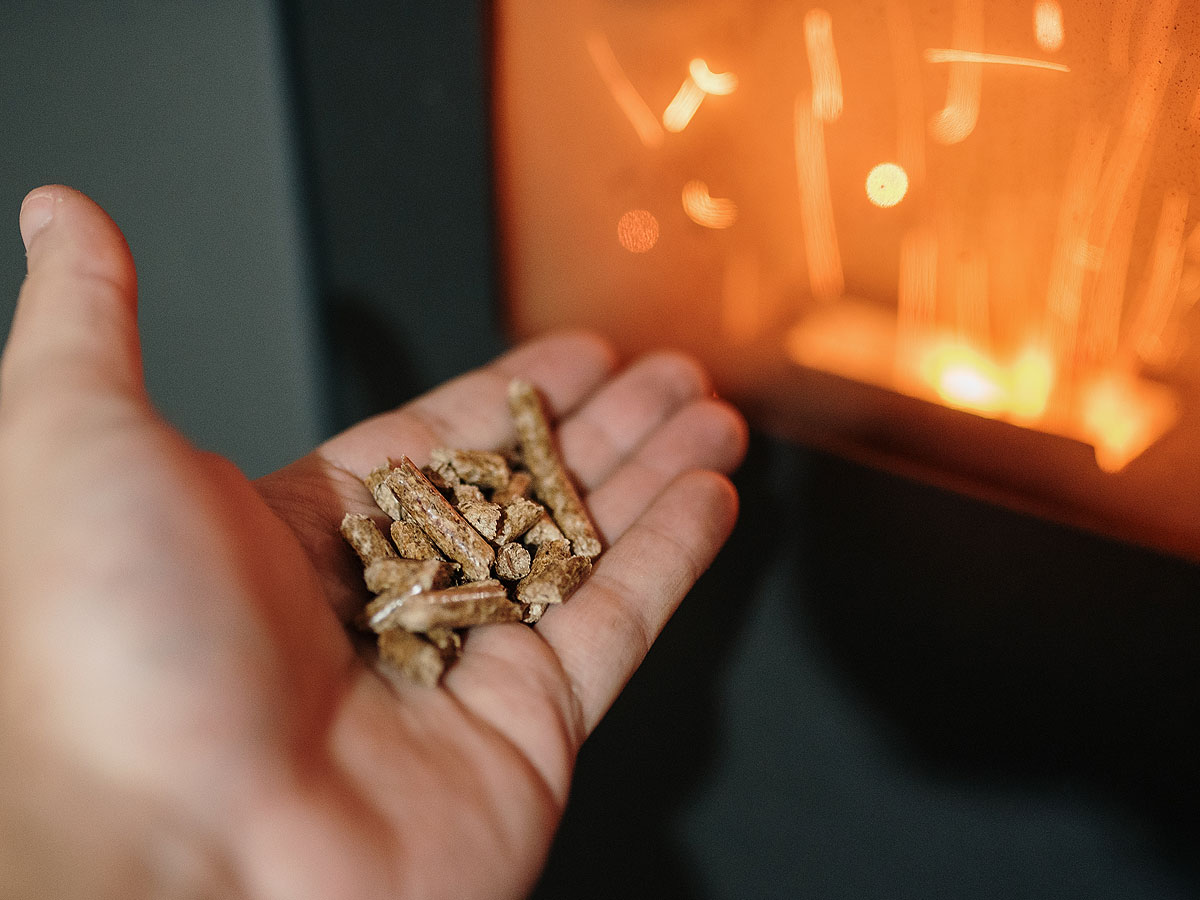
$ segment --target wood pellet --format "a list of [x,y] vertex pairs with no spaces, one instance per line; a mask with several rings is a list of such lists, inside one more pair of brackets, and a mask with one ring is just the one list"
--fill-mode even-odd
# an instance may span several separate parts
[[560,456],[542,400],[532,386],[516,379],[509,385],[508,400],[517,446],[499,450],[435,448],[423,469],[406,457],[379,465],[362,480],[388,523],[384,529],[371,517],[347,513],[339,531],[361,560],[365,586],[373,596],[355,621],[360,628],[375,633],[380,661],[413,683],[434,686],[461,652],[467,632],[476,625],[509,622],[535,624],[550,606],[565,602],[585,579],[602,547],[598,532]]

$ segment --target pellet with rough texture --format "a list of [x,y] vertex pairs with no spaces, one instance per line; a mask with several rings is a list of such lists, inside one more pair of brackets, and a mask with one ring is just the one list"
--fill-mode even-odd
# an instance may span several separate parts
[[478,486],[462,482],[451,482],[452,501],[455,505],[461,507],[462,503],[477,502],[488,502],[483,492]]
[[519,497],[502,507],[503,513],[498,534],[496,539],[498,543],[507,543],[517,539],[527,532],[545,513],[545,509],[540,504],[528,499]]
[[548,419],[540,397],[532,385],[518,379],[510,383],[508,393],[509,408],[525,465],[532,474],[536,496],[551,510],[558,526],[571,541],[576,555],[595,558],[601,551],[601,543],[596,529],[559,456]]
[[520,543],[510,542],[501,545],[497,550],[495,568],[497,576],[504,581],[517,581],[530,573],[531,559],[529,551]]
[[524,543],[537,547],[545,543],[561,540],[565,540],[564,534],[555,523],[549,512],[544,512],[532,526],[525,531],[521,538]]
[[369,590],[376,594],[386,591],[405,592],[445,587],[452,582],[454,571],[450,563],[439,559],[416,560],[396,557],[391,557],[376,560],[364,569],[364,580]]
[[490,544],[463,518],[448,500],[435,488],[409,458],[405,457],[398,468],[386,480],[401,503],[407,518],[414,522],[446,556],[460,564],[467,580],[487,579],[494,560],[494,551]]
[[552,562],[559,562],[567,559],[572,555],[569,541],[562,537],[544,542],[538,546],[531,563],[531,574],[536,574],[542,571]]
[[422,632],[434,628],[463,628],[483,624],[519,621],[521,609],[509,599],[507,588],[494,578],[437,590],[410,594],[391,608],[387,617],[371,626],[383,628],[401,628],[409,631]]
[[378,647],[381,660],[401,673],[406,679],[422,686],[433,687],[437,685],[445,669],[445,659],[441,650],[421,636],[399,629],[381,633],[378,638]]
[[376,467],[362,480],[371,492],[379,508],[395,521],[403,518],[402,508],[391,489],[385,483],[393,468],[390,463]]
[[501,453],[490,451],[437,448],[430,453],[430,465],[446,478],[450,478],[451,474],[459,480],[485,488],[492,489],[499,488],[506,484],[512,476],[507,460]]
[[368,566],[377,560],[397,556],[396,551],[379,529],[373,520],[364,515],[348,513],[343,517],[339,530],[342,536],[355,551],[364,566]]
[[492,496],[492,500],[502,506],[506,506],[519,499],[528,499],[532,488],[532,475],[527,471],[519,470],[513,472],[508,482],[502,487],[495,490]]
[[573,556],[566,559],[551,562],[539,571],[532,573],[517,583],[515,594],[518,603],[531,604],[539,603],[556,604],[564,602],[583,580],[591,570],[591,559],[580,556]]
[[485,500],[467,500],[459,503],[457,507],[462,516],[488,541],[493,542],[497,541],[503,511],[500,506]]
[[436,548],[422,530],[415,524],[402,521],[394,521],[389,532],[401,558],[415,560],[443,559],[441,552]]

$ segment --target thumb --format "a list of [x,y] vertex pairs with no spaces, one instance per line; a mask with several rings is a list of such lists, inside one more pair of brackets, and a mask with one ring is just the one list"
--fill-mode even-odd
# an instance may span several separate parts
[[24,200],[20,216],[21,233],[27,249],[27,277],[22,287],[9,337],[0,366],[0,410],[30,404],[45,410],[106,400],[131,401],[142,407],[146,402],[136,318],[136,275],[130,251],[119,229],[100,207],[81,193],[63,186],[48,186],[33,190]]

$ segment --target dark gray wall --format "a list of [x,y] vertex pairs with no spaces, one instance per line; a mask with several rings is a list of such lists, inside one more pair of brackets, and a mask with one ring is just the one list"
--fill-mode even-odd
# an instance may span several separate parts
[[0,38],[0,225],[9,238],[0,243],[2,314],[6,326],[25,266],[15,217],[23,194],[40,183],[64,182],[90,193],[122,225],[138,262],[145,364],[151,392],[167,416],[202,445],[229,455],[252,475],[271,470],[309,447],[324,428],[312,287],[298,197],[279,23],[269,0],[120,0],[116,2],[5,2]]

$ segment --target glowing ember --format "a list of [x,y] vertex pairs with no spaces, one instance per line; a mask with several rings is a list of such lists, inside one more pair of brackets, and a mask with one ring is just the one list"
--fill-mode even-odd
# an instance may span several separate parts
[[706,183],[694,180],[686,183],[682,191],[682,201],[685,212],[692,221],[704,227],[715,229],[723,229],[731,227],[737,220],[737,206],[732,200],[712,198]]
[[738,80],[736,75],[728,72],[722,73],[713,73],[704,59],[696,58],[689,63],[689,74],[698,87],[707,94],[721,96],[730,94],[737,88]]
[[638,254],[647,252],[654,248],[658,241],[660,232],[658,220],[652,213],[643,209],[636,209],[627,212],[621,216],[617,226],[617,235],[620,245],[629,252]]
[[691,121],[700,106],[706,94],[689,75],[684,81],[679,90],[664,112],[662,118],[664,128],[669,132],[675,133],[682,132]]
[[1119,472],[1176,423],[1179,412],[1173,395],[1161,386],[1116,375],[1110,374],[1099,377],[1084,388],[1083,395],[1083,424],[1094,447],[1097,463],[1105,472]]
[[987,53],[947,49],[930,49],[925,52],[926,61],[932,63],[969,63],[1012,66],[1046,70],[1066,73],[1071,71],[1068,65],[1030,58]]
[[873,168],[869,174],[866,183],[867,196],[873,204],[882,208],[889,208],[898,205],[907,194],[909,186],[908,173],[900,166],[893,163],[884,163]]
[[932,61],[929,54],[950,53],[948,57],[938,60],[950,63],[950,68],[946,106],[935,115],[930,124],[930,134],[937,141],[948,146],[964,142],[975,129],[980,111],[982,87],[982,69],[979,59],[974,58],[984,40],[984,13],[982,0],[955,0],[953,32],[956,51],[926,51],[926,59]]
[[801,218],[810,286],[814,297],[827,300],[839,297],[844,292],[844,277],[834,218],[823,126],[813,115],[811,98],[801,93],[796,100],[794,110],[794,133],[797,176],[800,196]]
[[812,9],[806,15],[804,21],[805,40],[812,82],[813,115],[819,122],[828,123],[838,120],[841,116],[844,105],[841,74],[833,38],[832,18],[825,9]]
[[1065,41],[1065,32],[1062,8],[1057,0],[1037,0],[1034,10],[1034,31],[1036,42],[1041,49],[1051,52],[1061,49]]
[[[713,71],[705,57],[691,56],[677,93],[658,117],[619,64],[604,32],[582,32],[593,67],[645,150],[659,150],[703,109],[713,125],[646,163],[621,158],[600,189],[649,199],[690,176],[679,195],[684,214],[707,235],[674,215],[661,223],[673,236],[664,265],[703,265],[723,341],[743,347],[778,333],[792,362],[929,402],[1090,444],[1105,471],[1118,471],[1177,422],[1176,365],[1199,351],[1189,343],[1200,295],[1200,203],[1190,176],[1162,178],[1162,146],[1193,146],[1200,129],[1200,92],[1178,31],[1187,0],[1114,0],[1101,22],[1072,32],[1074,66],[1103,69],[1095,97],[1093,73],[1073,70],[1053,57],[1068,41],[1063,0],[1033,0],[993,22],[994,0],[947,0],[934,11],[911,0],[883,0],[877,21],[855,21],[849,1],[821,0],[823,7],[802,8],[803,48],[796,49],[796,20],[760,48],[695,31],[711,46],[666,45],[671,55],[639,57],[639,69],[655,93],[678,84],[670,67],[693,52],[729,54],[730,71]],[[660,241],[660,222],[646,209],[632,209],[619,218],[617,240],[629,253],[646,254]],[[796,194],[780,195],[780,115],[782,91],[790,95]],[[1030,136],[1021,111],[1050,103],[1071,103],[1060,125]],[[649,41],[634,36],[629,46],[647,49]],[[944,88],[944,105],[926,103]],[[1037,129],[1051,120],[1030,114]]]

